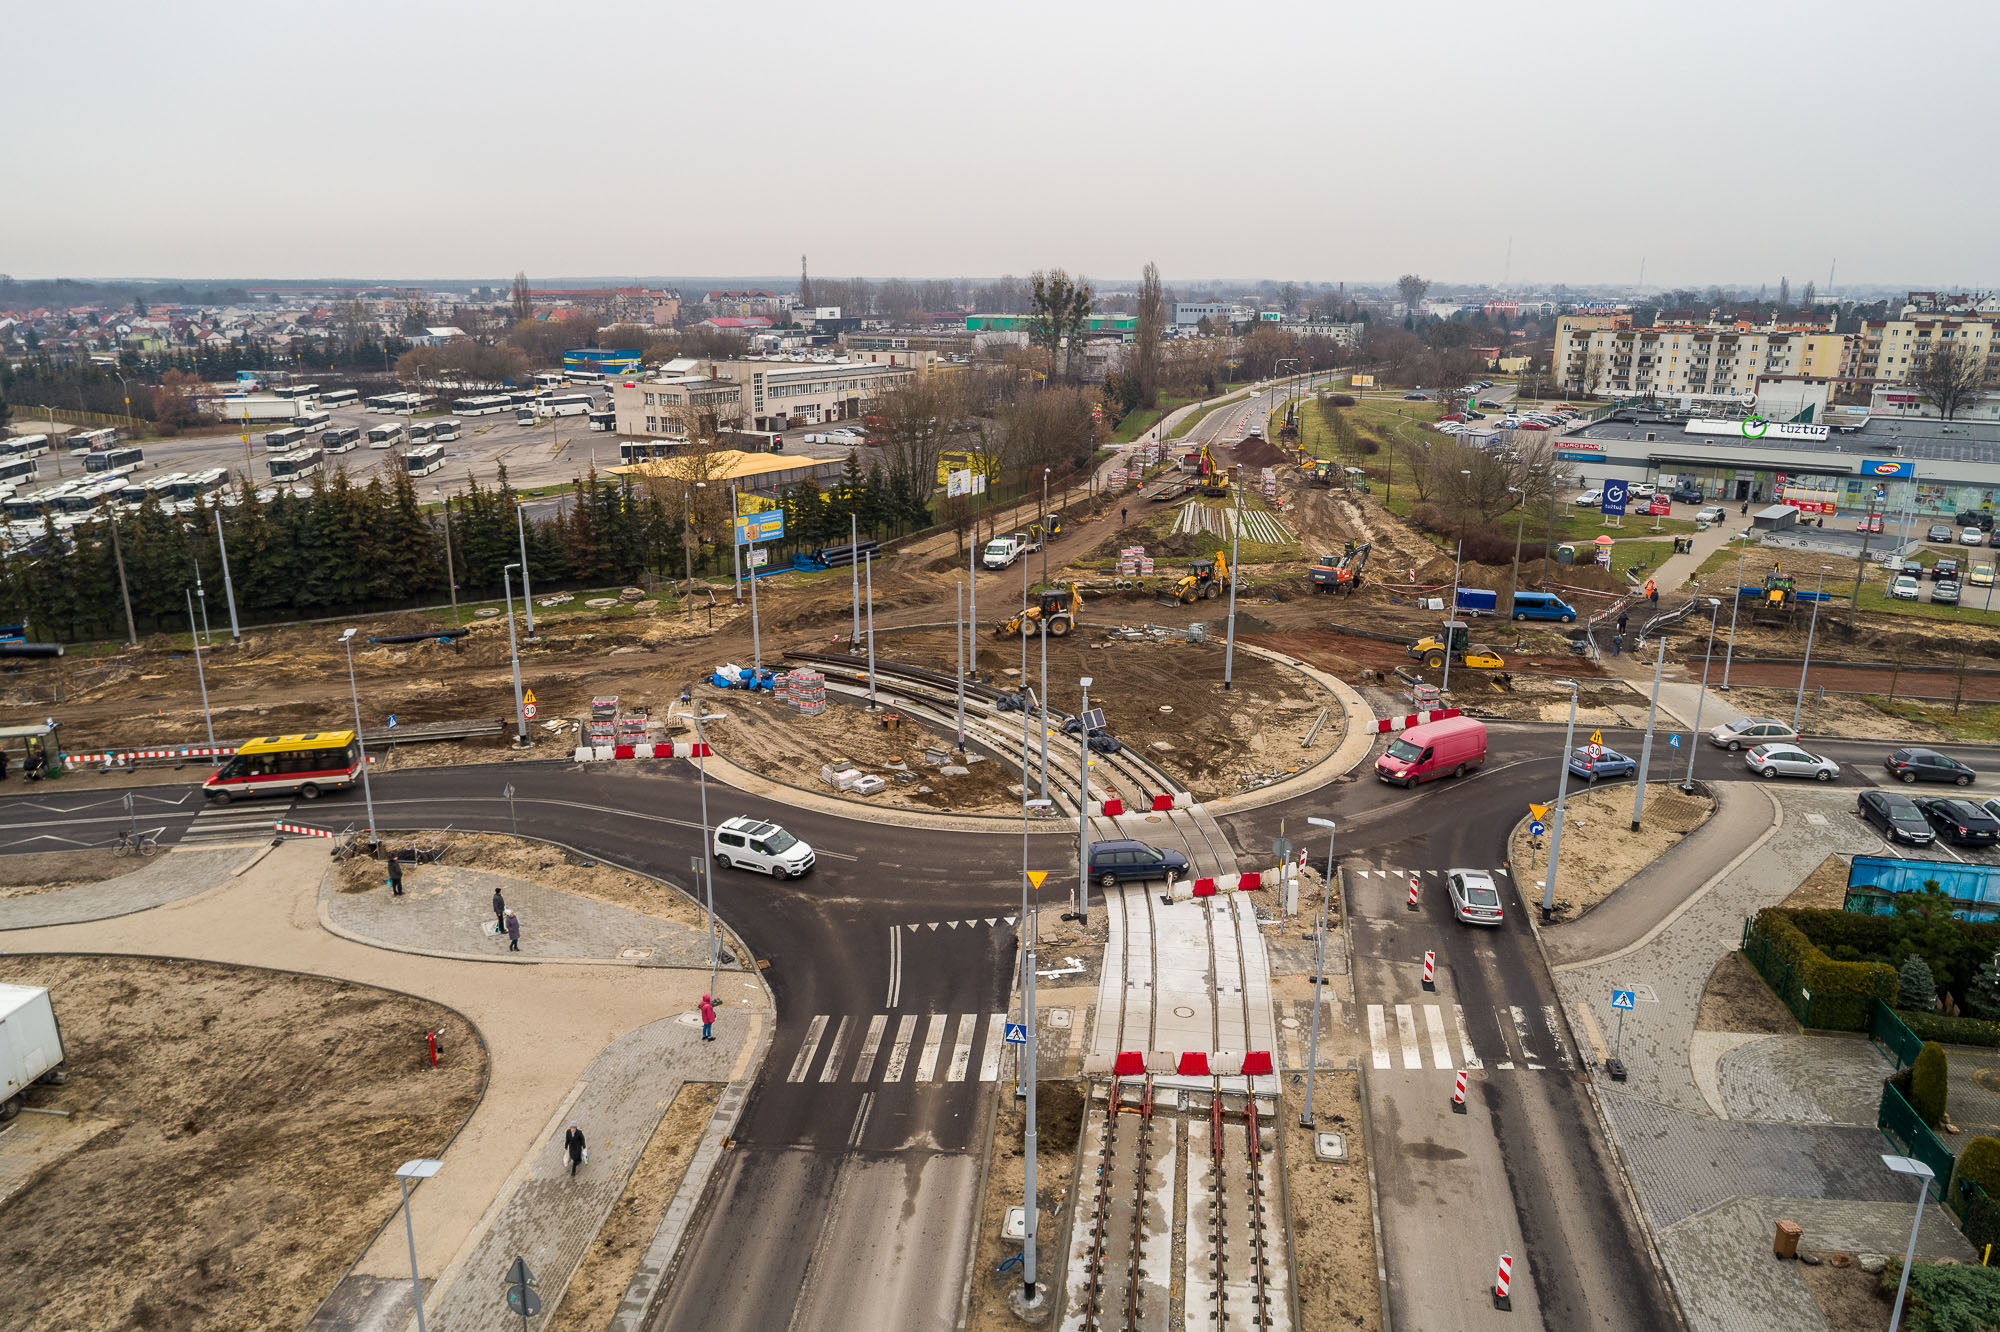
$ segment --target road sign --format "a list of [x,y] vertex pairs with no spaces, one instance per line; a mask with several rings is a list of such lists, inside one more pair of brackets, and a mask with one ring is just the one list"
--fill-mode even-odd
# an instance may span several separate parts
[[387,721],[387,729],[395,729],[398,724],[397,718],[395,714],[389,714]]
[[1283,836],[1273,840],[1272,849],[1274,857],[1281,862],[1289,857],[1293,849],[1292,843]]
[[1546,826],[1539,820],[1532,820],[1529,825],[1529,829],[1531,836],[1538,837],[1542,836],[1546,830]]
[[520,1285],[530,1285],[537,1284],[537,1279],[522,1257],[518,1255],[503,1278],[503,1284]]
[[1034,889],[1038,891],[1049,872],[1045,871],[1032,871],[1026,871],[1027,877]]
[[524,702],[529,705],[536,703],[536,695],[532,689],[527,689],[524,694]]
[[755,568],[763,567],[768,563],[770,552],[766,549],[753,548],[748,553],[748,562],[750,567]]
[[736,544],[743,545],[754,542],[778,540],[784,536],[784,514],[782,508],[769,511],[740,515],[735,519]]
[[1612,1005],[1614,1009],[1623,1010],[1630,1010],[1635,1008],[1635,992],[1631,990],[1613,990]]
[[1528,807],[1531,817],[1538,820],[1544,818],[1547,814],[1549,810],[1549,805],[1529,803]]
[[524,702],[522,710],[524,719],[531,720],[535,718],[537,714],[537,705],[532,702]]
[[1669,736],[1669,746],[1678,749],[1681,745],[1681,738],[1678,733],[1674,733]]
[[1588,743],[1592,745],[1602,745],[1602,739],[1601,730],[1593,730],[1589,738]]
[[1004,1038],[1007,1043],[1024,1044],[1027,1040],[1027,1030],[1024,1023],[1006,1023]]
[[506,1304],[510,1311],[524,1318],[531,1318],[539,1315],[544,1307],[539,1296],[533,1288],[517,1286],[513,1286],[508,1289],[506,1296]]

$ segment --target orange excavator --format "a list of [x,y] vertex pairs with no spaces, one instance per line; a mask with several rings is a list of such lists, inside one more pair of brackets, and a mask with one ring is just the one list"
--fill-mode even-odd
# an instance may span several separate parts
[[1350,593],[1360,586],[1372,543],[1357,544],[1349,540],[1340,556],[1324,555],[1315,561],[1310,570],[1311,585],[1314,593]]

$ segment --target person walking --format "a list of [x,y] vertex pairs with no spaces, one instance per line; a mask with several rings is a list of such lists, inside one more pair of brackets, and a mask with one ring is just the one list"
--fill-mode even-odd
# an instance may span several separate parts
[[1127,509],[1125,506],[1121,506],[1120,517],[1121,515],[1121,525],[1125,524],[1127,520]]
[[496,886],[492,899],[492,906],[496,921],[495,930],[496,936],[506,932],[506,921],[507,909],[502,890]]
[[571,1121],[564,1135],[563,1142],[564,1150],[570,1162],[570,1176],[574,1177],[579,1166],[587,1162],[587,1146],[584,1135],[576,1121]]
[[391,854],[387,862],[387,882],[393,896],[400,896],[404,894],[403,883],[403,875],[400,860]]
[[1621,609],[1616,622],[1617,632],[1621,635],[1626,632],[1628,625],[1628,613]]
[[511,908],[506,910],[504,916],[505,928],[509,941],[509,951],[519,951],[520,929],[520,923],[516,912]]
[[704,994],[701,998],[699,1008],[702,1021],[702,1040],[707,1041],[713,1041],[712,1027],[716,1017],[716,1013],[712,999],[710,995]]
[[1620,655],[1623,633],[1619,633],[1613,635],[1612,642],[1612,650],[1614,658]]

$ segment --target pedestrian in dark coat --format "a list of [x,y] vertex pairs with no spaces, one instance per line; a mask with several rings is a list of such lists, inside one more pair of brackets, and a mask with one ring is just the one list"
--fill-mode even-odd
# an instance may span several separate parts
[[584,1136],[576,1121],[571,1121],[564,1135],[564,1149],[570,1163],[570,1175],[574,1177],[579,1166],[587,1160],[587,1147]]
[[519,951],[520,927],[520,922],[514,910],[507,909],[504,916],[505,928],[509,941],[509,951]]
[[403,875],[400,861],[391,855],[387,863],[387,882],[392,894],[397,897],[403,895]]
[[703,1025],[701,1038],[705,1041],[713,1041],[712,1027],[715,1020],[716,1013],[711,996],[705,994],[701,997],[700,1006],[700,1013]]
[[1626,632],[1628,625],[1628,615],[1626,611],[1621,610],[1618,616],[1616,624],[1618,633],[1622,635]]
[[501,889],[496,887],[491,900],[496,922],[495,935],[506,932],[506,920],[507,910],[505,900]]

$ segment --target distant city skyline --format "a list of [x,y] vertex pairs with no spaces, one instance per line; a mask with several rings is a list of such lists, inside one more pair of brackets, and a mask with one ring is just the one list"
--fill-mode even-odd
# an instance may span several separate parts
[[780,1],[751,12],[723,7],[613,11],[553,24],[547,7],[502,0],[475,9],[362,1],[330,11],[225,1],[174,8],[107,0],[83,31],[74,8],[37,6],[9,16],[16,51],[73,51],[78,59],[17,61],[12,101],[35,125],[9,142],[12,206],[0,222],[0,269],[19,277],[140,275],[180,280],[402,272],[479,282],[479,274],[792,270],[801,251],[828,278],[1026,273],[1040,267],[1133,275],[1150,259],[1170,281],[1249,267],[1305,281],[1387,282],[1410,270],[1451,283],[1676,287],[1821,284],[1926,288],[2000,286],[1983,227],[2000,187],[1970,154],[1978,133],[1910,132],[1944,115],[1887,110],[1883,97],[1949,52],[1992,48],[2000,14],[1953,0],[1885,14],[1850,0],[1805,9],[1684,0],[1666,24],[1639,12],[1551,0],[1529,16],[1463,0],[1374,10],[1286,2],[1228,13],[1190,4],[1015,5],[1002,12],[892,3],[856,11]]

